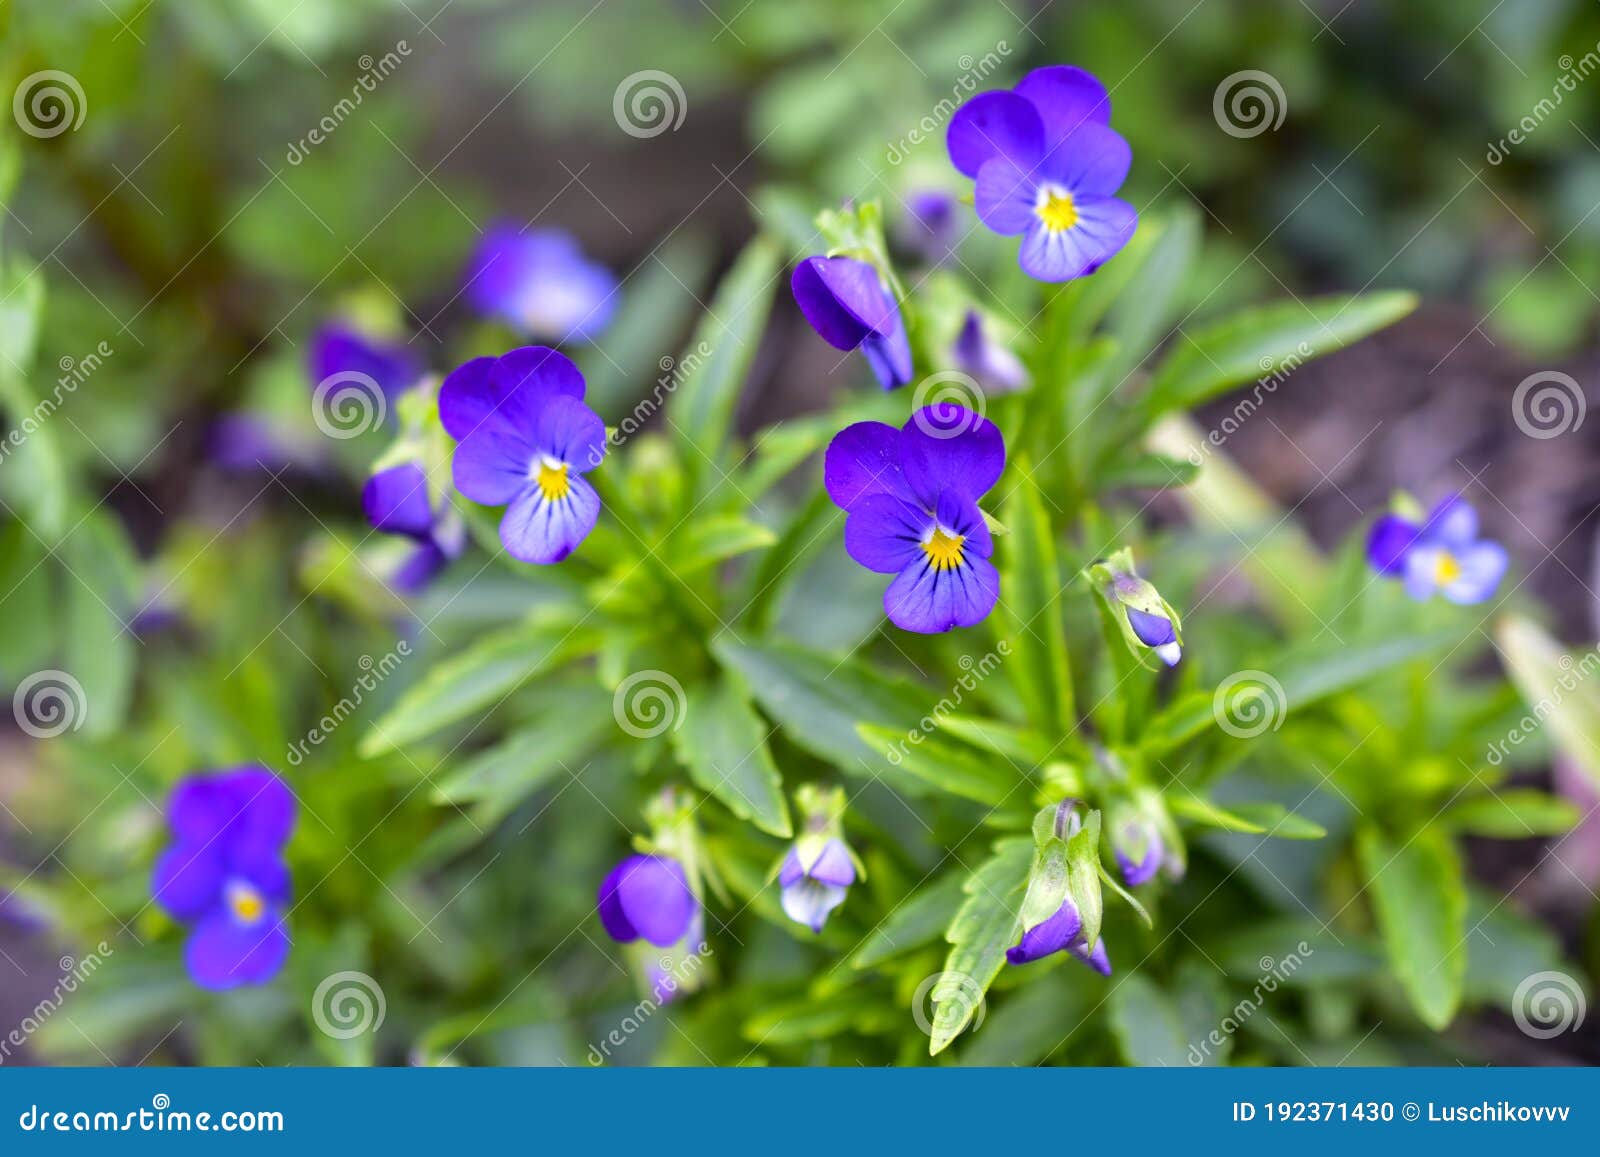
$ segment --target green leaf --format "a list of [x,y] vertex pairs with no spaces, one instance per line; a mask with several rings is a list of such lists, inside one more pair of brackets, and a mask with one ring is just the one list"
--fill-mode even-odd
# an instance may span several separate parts
[[1093,477],[1097,490],[1104,491],[1118,488],[1153,489],[1188,485],[1196,477],[1199,467],[1191,461],[1153,453],[1145,452],[1121,459],[1098,469]]
[[1600,659],[1592,648],[1577,662],[1559,643],[1529,618],[1507,614],[1495,627],[1495,639],[1510,676],[1537,719],[1548,723],[1558,747],[1582,768],[1596,786],[1600,788],[1600,685],[1590,679]]
[[1226,808],[1192,794],[1182,795],[1172,794],[1166,801],[1173,812],[1196,823],[1224,830],[1253,834],[1264,834],[1287,839],[1322,839],[1327,833],[1323,827],[1290,811],[1280,804],[1272,802],[1236,804]]
[[705,459],[720,463],[730,436],[735,403],[765,328],[780,270],[778,247],[770,237],[757,236],[746,247],[719,286],[678,367],[684,374],[668,416],[685,448],[684,459],[691,469],[704,476]]
[[1174,1001],[1150,979],[1142,973],[1134,972],[1123,977],[1112,989],[1107,998],[1109,1025],[1127,1064],[1148,1067],[1189,1067],[1190,1038],[1181,1013]]
[[666,548],[671,559],[670,569],[680,575],[693,574],[732,557],[773,545],[779,538],[770,529],[741,515],[710,515],[704,518],[695,518],[684,524],[680,532],[667,540]]
[[1099,373],[1104,383],[1099,396],[1078,400],[1076,413],[1087,414],[1103,397],[1116,389],[1131,371],[1142,362],[1168,327],[1186,276],[1199,247],[1201,232],[1198,214],[1184,206],[1172,212],[1156,233],[1144,258],[1109,308],[1103,332],[1116,342],[1114,355]]
[[1082,922],[1082,938],[1092,948],[1099,938],[1103,914],[1103,897],[1101,887],[1100,855],[1101,813],[1095,810],[1089,812],[1079,830],[1067,842],[1068,888]]
[[1582,811],[1571,802],[1534,789],[1517,789],[1513,788],[1489,793],[1465,800],[1448,809],[1441,817],[1441,822],[1452,829],[1468,834],[1498,838],[1515,839],[1562,834],[1572,829],[1582,818]]
[[1102,862],[1096,865],[1100,881],[1128,904],[1146,927],[1153,929],[1154,925],[1153,919],[1143,904],[1117,880],[1115,876],[1107,870]]
[[1016,792],[1023,780],[1009,762],[989,758],[920,733],[862,723],[856,728],[860,737],[882,756],[892,770],[880,773],[886,780],[904,785],[915,794],[925,785],[996,808],[1009,804],[1024,805],[1029,801]]
[[405,746],[467,716],[491,710],[534,676],[564,663],[574,656],[594,649],[593,634],[572,624],[566,615],[545,615],[485,637],[465,650],[437,664],[403,694],[393,708],[376,722],[360,744],[360,754],[369,758]]
[[1143,736],[1142,747],[1153,753],[1165,752],[1191,739],[1210,726],[1226,724],[1245,739],[1278,730],[1288,716],[1334,694],[1346,691],[1408,662],[1459,641],[1459,632],[1438,631],[1358,641],[1310,652],[1298,650],[1264,662],[1261,667],[1237,671],[1211,692],[1193,692],[1178,699],[1153,720]]
[[859,969],[868,968],[938,938],[950,924],[963,900],[966,875],[959,871],[949,871],[919,889],[892,909],[850,958],[851,968]]
[[938,1055],[969,1024],[981,1005],[989,987],[1005,961],[1005,950],[1016,943],[1021,927],[1019,913],[1033,853],[1032,838],[1010,838],[996,844],[994,854],[972,874],[963,889],[967,896],[945,935],[952,946],[946,958],[944,969],[928,992],[933,1002],[930,1055]]
[[780,723],[789,741],[852,774],[876,775],[893,770],[881,749],[866,742],[857,731],[858,721],[883,726],[902,740],[916,727],[927,705],[927,694],[905,682],[892,680],[859,663],[837,659],[788,644],[738,644],[725,634],[712,644],[713,653],[724,666],[738,672],[765,713]]
[[63,532],[69,487],[67,473],[53,424],[53,414],[73,396],[58,386],[48,395],[30,385],[27,375],[34,358],[44,299],[44,278],[21,257],[9,258],[6,251],[0,251],[0,403],[9,429],[0,445],[0,476],[13,503],[21,507],[38,535],[52,542]]
[[1399,844],[1370,825],[1358,829],[1356,846],[1391,966],[1421,1019],[1434,1030],[1442,1030],[1452,1020],[1461,998],[1467,959],[1465,916],[1468,905],[1462,870],[1454,844],[1440,828],[1424,828],[1407,841]]
[[782,787],[782,779],[767,746],[768,726],[757,714],[746,694],[728,677],[711,684],[694,687],[687,697],[682,725],[673,735],[673,748],[694,784],[716,798],[739,818],[753,821],[762,830],[784,839],[794,835]]
[[132,695],[138,644],[127,624],[132,615],[134,559],[121,528],[112,517],[98,513],[87,518],[63,544],[60,553],[66,572],[61,578],[66,605],[63,666],[82,686],[85,710],[83,732],[92,737],[102,738],[115,734],[122,725]]
[[1303,362],[1336,351],[1408,315],[1418,303],[1414,293],[1391,291],[1365,295],[1302,299],[1249,308],[1181,335],[1154,374],[1143,407],[1152,416],[1172,410],[1188,409],[1241,384],[1289,372]]
[[1022,669],[1013,682],[1036,729],[1050,735],[1065,735],[1075,724],[1071,681],[1061,618],[1060,594],[1063,588],[1049,514],[1025,458],[1016,463],[1019,480],[1006,500],[1004,518],[1011,532],[1005,541],[1007,595],[1001,604],[1003,621],[1009,634],[1009,652]]
[[1031,768],[1048,759],[1054,747],[1041,733],[1022,726],[982,717],[945,713],[937,719],[939,730],[967,743],[1015,762],[1024,768]]

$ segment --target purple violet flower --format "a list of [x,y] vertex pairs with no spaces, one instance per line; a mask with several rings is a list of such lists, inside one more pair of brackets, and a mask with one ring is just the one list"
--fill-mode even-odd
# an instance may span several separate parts
[[1088,72],[1071,66],[1052,66],[1031,71],[1014,89],[985,92],[965,102],[952,118],[947,134],[947,151],[956,170],[975,179],[975,205],[979,218],[998,235],[1023,235],[1018,261],[1030,277],[1055,283],[1092,273],[1125,245],[1138,225],[1133,206],[1113,196],[1123,183],[1132,160],[1127,142],[1109,127],[1110,103],[1105,88]]
[[779,873],[782,907],[789,918],[820,933],[830,913],[844,901],[849,887],[856,879],[855,867],[848,848],[837,838],[817,840],[802,836],[788,851]]
[[222,772],[189,777],[176,785],[167,803],[167,820],[175,841],[155,864],[151,885],[152,897],[175,919],[193,926],[184,954],[188,971],[197,986],[218,990],[270,981],[285,962],[291,944],[282,918],[290,893],[290,876],[282,854],[295,822],[295,800],[284,782],[262,765],[248,765]]
[[614,313],[619,284],[610,270],[586,257],[572,235],[558,229],[521,230],[511,223],[500,223],[487,230],[470,259],[464,293],[472,307],[484,315],[499,318],[530,336],[563,343],[589,342],[607,327]]
[[1018,944],[1008,949],[1006,954],[1009,964],[1020,965],[1042,959],[1059,951],[1066,951],[1075,958],[1104,975],[1110,975],[1112,970],[1102,938],[1098,938],[1091,949],[1083,939],[1081,917],[1070,898],[1065,900],[1057,911],[1045,920],[1024,932]]
[[792,276],[791,288],[803,315],[820,336],[837,350],[861,350],[882,387],[887,390],[908,384],[913,372],[911,349],[898,305],[874,265],[848,257],[811,257],[799,263]]
[[459,441],[452,461],[455,486],[467,498],[486,505],[507,507],[500,526],[500,538],[511,556],[529,563],[550,564],[564,560],[594,528],[600,508],[600,497],[582,475],[600,463],[607,449],[604,422],[583,403],[586,382],[569,358],[545,346],[519,348],[497,358],[480,357],[463,364],[446,377],[439,390],[439,416],[446,430]]
[[309,349],[309,370],[313,383],[321,384],[332,378],[369,383],[390,403],[401,393],[413,386],[423,375],[422,362],[404,342],[385,342],[368,336],[344,322],[331,322],[321,327],[312,337]]
[[1474,509],[1457,494],[1441,500],[1422,525],[1395,514],[1386,514],[1373,525],[1367,543],[1368,561],[1381,576],[1402,577],[1405,589],[1414,600],[1425,601],[1438,591],[1451,603],[1467,605],[1483,602],[1493,595],[1508,566],[1508,554],[1500,544],[1478,536],[1478,518]]
[[992,610],[999,596],[999,575],[989,560],[993,542],[977,500],[996,484],[1004,468],[1005,450],[999,429],[983,417],[954,404],[939,404],[919,410],[900,430],[879,422],[859,422],[841,431],[831,442],[825,457],[825,485],[830,498],[848,514],[844,541],[850,557],[871,571],[897,575],[884,594],[884,608],[890,620],[903,629],[920,633],[936,633],[981,622]]
[[912,193],[905,202],[905,211],[895,232],[895,239],[903,249],[930,265],[939,264],[949,257],[960,240],[961,224],[955,196],[945,190],[929,189]]
[[1031,379],[1021,361],[1011,349],[988,338],[985,334],[981,317],[976,310],[969,310],[952,351],[955,367],[976,380],[986,395],[1012,392],[1025,388]]
[[391,585],[402,594],[411,595],[420,592],[436,574],[462,553],[465,545],[465,526],[446,502],[436,508],[431,499],[427,477],[419,465],[407,462],[378,472],[367,480],[362,493],[363,510],[368,520],[378,530],[412,539],[417,544],[415,549],[390,578]]
[[1163,866],[1165,849],[1158,827],[1146,817],[1132,816],[1117,824],[1112,835],[1113,849],[1126,886],[1137,887],[1150,881]]
[[683,868],[676,860],[656,855],[632,854],[615,866],[600,885],[597,898],[598,912],[607,933],[618,943],[629,943],[642,938],[658,948],[676,947],[700,923],[701,907],[690,886]]

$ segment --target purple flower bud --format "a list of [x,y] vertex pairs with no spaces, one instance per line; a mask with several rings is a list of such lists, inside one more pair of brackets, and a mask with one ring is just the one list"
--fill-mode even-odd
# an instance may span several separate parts
[[1020,359],[1007,347],[990,340],[985,336],[981,317],[976,310],[968,312],[954,347],[953,356],[957,368],[974,378],[987,394],[1012,392],[1024,388],[1030,379]]
[[830,913],[844,901],[848,888],[855,881],[856,871],[849,851],[839,839],[833,837],[821,842],[803,836],[790,849],[782,865],[779,877],[783,910],[791,919],[820,933]]
[[1130,887],[1137,887],[1150,881],[1163,865],[1164,846],[1155,824],[1143,817],[1133,817],[1121,823],[1113,834],[1114,852],[1125,882]]
[[793,294],[808,322],[826,342],[840,350],[861,350],[882,387],[889,390],[909,383],[913,372],[911,349],[898,305],[873,264],[847,257],[812,257],[801,262],[795,269],[791,283]]
[[1110,975],[1111,968],[1102,939],[1098,939],[1092,948],[1084,941],[1081,917],[1069,897],[1052,916],[1024,932],[1018,944],[1007,950],[1007,961],[1013,965],[1026,964],[1063,951],[1105,975]]
[[629,943],[641,938],[660,948],[671,948],[686,938],[700,915],[700,905],[692,890],[682,867],[676,860],[654,855],[634,854],[621,861],[605,878],[599,888],[597,902],[599,915],[608,934],[619,943]]
[[1170,620],[1160,615],[1142,611],[1130,606],[1125,608],[1129,624],[1138,640],[1150,648],[1169,666],[1175,666],[1181,659],[1181,650],[1173,624]]
[[416,463],[403,463],[371,475],[364,487],[362,497],[364,513],[377,530],[411,539],[417,546],[388,580],[395,590],[406,595],[418,593],[444,567],[463,552],[465,545],[465,526],[445,502],[433,503],[426,475]]

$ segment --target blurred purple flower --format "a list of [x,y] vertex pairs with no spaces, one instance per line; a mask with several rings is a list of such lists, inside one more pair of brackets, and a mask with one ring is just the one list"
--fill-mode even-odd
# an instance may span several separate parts
[[403,463],[375,473],[366,482],[362,495],[364,513],[375,529],[412,539],[418,546],[389,580],[400,594],[416,594],[442,569],[461,554],[465,545],[465,527],[446,502],[435,507],[430,495],[428,481],[422,469],[414,463]]
[[856,872],[850,853],[842,841],[834,837],[820,841],[802,836],[789,850],[780,869],[779,879],[782,907],[789,918],[820,933],[830,913],[844,901],[849,887],[855,882]]
[[174,788],[167,803],[167,818],[174,842],[155,864],[151,884],[152,897],[175,919],[193,927],[184,955],[192,980],[201,987],[218,990],[270,981],[286,960],[290,944],[282,917],[290,892],[290,876],[282,854],[295,822],[295,800],[283,781],[262,765],[251,765],[185,779]]
[[945,190],[930,189],[913,192],[905,201],[905,211],[895,232],[895,238],[900,247],[928,264],[939,264],[948,258],[960,241],[961,223],[956,197]]
[[1013,392],[1027,386],[1030,378],[1021,361],[1009,347],[990,340],[985,334],[982,320],[977,310],[969,310],[952,351],[955,367],[975,379],[986,395]]
[[313,383],[319,385],[335,378],[339,383],[359,382],[377,390],[388,403],[417,382],[424,372],[421,361],[405,343],[385,341],[368,336],[346,322],[334,321],[322,325],[314,334],[309,345],[308,365]]
[[1479,538],[1478,515],[1460,495],[1452,495],[1439,502],[1422,525],[1395,514],[1385,514],[1371,527],[1367,547],[1368,561],[1379,575],[1403,578],[1404,588],[1412,598],[1423,602],[1437,592],[1453,603],[1468,605],[1482,602],[1493,596],[1510,562],[1503,546],[1491,540]]
[[464,292],[470,305],[480,313],[503,320],[529,336],[563,343],[588,342],[605,329],[614,314],[619,284],[609,269],[586,258],[575,239],[564,231],[553,229],[519,230],[514,224],[502,223],[488,228],[469,261]]
[[618,943],[630,943],[641,938],[661,949],[677,946],[695,926],[702,912],[681,865],[675,860],[663,856],[634,854],[619,862],[604,879],[598,890],[597,905],[601,920],[608,934]]

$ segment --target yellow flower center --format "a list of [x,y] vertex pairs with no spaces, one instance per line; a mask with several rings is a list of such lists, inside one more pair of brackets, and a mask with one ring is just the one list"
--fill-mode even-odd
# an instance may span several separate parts
[[238,922],[249,925],[258,922],[263,916],[266,906],[265,899],[257,889],[245,882],[234,880],[228,883],[225,890],[226,902],[233,916]]
[[1438,585],[1448,585],[1459,579],[1462,573],[1462,567],[1454,555],[1447,551],[1440,553],[1435,565],[1435,580]]
[[1049,231],[1062,232],[1072,228],[1078,222],[1078,211],[1070,193],[1058,186],[1046,186],[1041,189],[1040,198],[1034,212]]
[[962,565],[964,536],[948,534],[942,527],[935,527],[931,535],[921,542],[920,547],[935,571],[942,571],[956,568]]
[[566,497],[570,489],[570,481],[567,464],[549,459],[542,459],[534,473],[534,480],[546,501],[558,501]]

